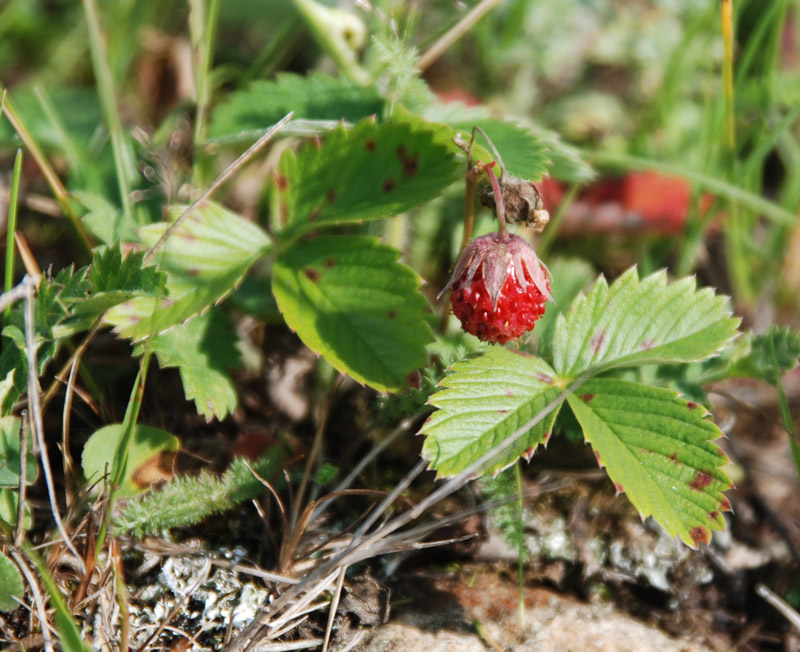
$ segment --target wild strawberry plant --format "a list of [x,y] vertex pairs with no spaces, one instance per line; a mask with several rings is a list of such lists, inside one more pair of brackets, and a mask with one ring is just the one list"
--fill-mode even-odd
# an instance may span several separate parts
[[[549,221],[535,182],[547,173],[578,184],[592,177],[592,169],[554,133],[490,117],[487,108],[439,105],[412,73],[385,86],[361,84],[364,71],[343,60],[356,82],[317,73],[254,82],[211,110],[207,139],[200,119],[195,146],[223,148],[253,142],[274,124],[282,126],[277,143],[262,216],[249,220],[209,196],[190,209],[137,170],[132,158],[146,159],[113,113],[113,96],[65,117],[72,140],[64,153],[78,163],[65,209],[75,220],[78,235],[92,246],[87,265],[45,272],[38,282],[31,324],[21,302],[4,317],[0,368],[0,529],[6,538],[32,527],[32,515],[24,506],[25,489],[40,478],[33,439],[22,433],[21,399],[39,391],[27,372],[41,378],[67,342],[105,328],[130,343],[142,366],[123,422],[106,424],[91,436],[81,455],[84,481],[126,501],[111,530],[143,534],[194,522],[264,491],[252,473],[273,479],[288,457],[279,447],[251,467],[237,460],[220,479],[207,474],[175,480],[141,499],[127,498],[145,489],[139,470],[166,465],[180,444],[170,432],[137,423],[150,359],[179,371],[185,396],[205,419],[225,419],[239,402],[230,371],[241,364],[232,306],[260,319],[285,323],[310,348],[340,372],[381,392],[403,392],[419,368],[435,376],[430,360],[442,348],[418,271],[400,261],[407,252],[380,240],[379,220],[415,211],[458,187],[466,172],[466,236],[440,311],[451,307],[466,331],[491,344],[482,347],[463,337],[475,353],[453,365],[429,403],[436,409],[422,429],[424,457],[440,477],[500,471],[547,443],[562,413],[570,410],[613,483],[638,509],[690,546],[709,542],[712,530],[723,528],[730,482],[722,467],[726,458],[714,442],[721,434],[704,406],[703,383],[735,375],[751,375],[775,382],[796,364],[800,340],[790,331],[736,339],[738,323],[726,299],[688,278],[670,281],[664,271],[640,279],[634,267],[610,284],[602,277],[575,299],[583,278],[555,262],[552,277],[526,240],[507,231],[506,220],[540,232]],[[46,132],[52,111],[38,111],[30,95],[11,93],[5,112]],[[13,608],[23,586],[12,561],[0,554],[0,610]],[[119,192],[101,182],[112,163],[108,148],[95,152],[94,128],[102,115],[111,133]],[[479,201],[494,211],[499,231],[471,240],[473,206]],[[160,200],[133,202],[131,190]],[[43,396],[45,407],[59,385],[55,381]],[[466,137],[477,132],[485,137],[465,147]],[[652,382],[629,380],[633,369]],[[93,118],[77,125],[69,121],[85,114]],[[478,180],[492,182],[477,197]]]

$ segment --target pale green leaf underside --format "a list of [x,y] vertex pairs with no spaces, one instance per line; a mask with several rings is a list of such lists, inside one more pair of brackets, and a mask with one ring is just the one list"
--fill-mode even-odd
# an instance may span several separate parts
[[695,279],[690,277],[668,284],[666,272],[658,272],[640,281],[635,266],[621,276],[609,287],[604,278],[600,278],[588,293],[577,298],[566,317],[559,315],[553,343],[554,367],[561,377],[575,377],[587,369],[597,372],[613,367],[661,362],[686,362],[704,359],[718,352],[722,346],[736,335],[739,320],[731,316],[727,297],[715,295],[711,288],[697,289]]
[[195,317],[185,323],[176,325],[153,339],[151,351],[156,354],[161,367],[178,367],[186,399],[194,401],[198,412],[209,421],[212,417],[222,420],[235,408],[237,401],[236,388],[226,369],[240,366],[238,350],[236,346],[238,339],[232,323],[226,314],[217,309],[212,309],[204,314]]
[[406,376],[428,362],[424,346],[433,338],[423,319],[426,303],[419,291],[420,280],[411,269],[396,262],[399,253],[369,237],[326,236],[295,244],[280,255],[273,269],[273,292],[287,323],[313,351],[324,356],[337,369],[379,390],[397,390],[404,388]]
[[[429,403],[438,408],[421,429],[421,434],[427,435],[422,453],[439,476],[451,476],[457,474],[499,444],[532,419],[561,392],[561,388],[555,386],[555,373],[543,360],[496,346],[488,350],[480,356],[454,365],[452,372],[442,382],[443,389],[432,396]],[[522,455],[547,440],[558,411],[556,409],[499,456],[485,471],[497,471],[507,467]]]
[[[152,261],[169,273],[167,284],[168,296],[161,298],[138,297],[110,309],[104,317],[120,336],[136,341],[159,333],[199,313],[222,298],[233,289],[251,265],[269,245],[268,237],[258,226],[216,204],[210,202],[201,206],[186,218]],[[165,222],[148,226],[139,230],[139,236],[144,246],[149,247],[156,243],[168,226]],[[183,211],[184,207],[175,207],[172,216],[176,217]]]
[[616,379],[588,379],[568,401],[587,439],[618,490],[624,491],[643,517],[651,516],[673,536],[677,536],[689,546],[710,541],[710,531],[724,529],[723,511],[731,508],[723,492],[733,486],[721,467],[728,461],[713,440],[723,436],[717,426],[705,418],[709,412],[698,404],[682,399],[673,391]]
[[297,153],[287,151],[281,159],[277,188],[279,206],[293,232],[301,232],[318,226],[358,222],[386,217],[403,212],[432,199],[455,180],[461,171],[460,166],[447,148],[434,142],[432,131],[394,123],[379,124],[368,118],[349,129],[341,127],[329,133],[320,147],[308,141]]

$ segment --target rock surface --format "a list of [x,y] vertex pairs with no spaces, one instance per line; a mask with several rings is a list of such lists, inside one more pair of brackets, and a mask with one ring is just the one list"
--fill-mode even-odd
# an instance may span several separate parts
[[512,652],[709,652],[709,648],[699,643],[671,638],[656,627],[640,622],[606,604],[586,604],[563,597],[542,588],[525,588],[524,593],[525,608],[524,625],[520,626],[518,606],[518,590],[514,582],[488,570],[471,577],[465,574],[453,577],[428,578],[421,581],[411,603],[397,606],[390,622],[375,629],[373,633],[358,649],[362,652],[482,652],[493,649]]

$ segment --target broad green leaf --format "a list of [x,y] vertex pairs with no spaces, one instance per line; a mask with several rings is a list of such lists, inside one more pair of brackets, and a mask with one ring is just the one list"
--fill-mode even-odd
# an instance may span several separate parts
[[24,598],[24,587],[21,575],[15,564],[0,552],[0,611],[9,612],[16,610],[20,605],[14,598],[21,600]]
[[[450,126],[463,131],[468,141],[473,127],[477,126],[484,130],[491,139],[503,160],[508,171],[512,175],[519,178],[534,181],[540,180],[547,171],[550,163],[547,153],[545,143],[535,136],[531,130],[511,122],[493,119],[486,119],[473,122],[455,123]],[[490,149],[482,136],[478,135],[476,142],[482,146]]]
[[313,351],[324,356],[334,367],[361,382],[383,391],[402,389],[409,374],[427,363],[425,346],[433,338],[422,317],[427,306],[424,297],[419,293],[420,279],[411,269],[397,262],[398,251],[378,243],[375,238],[359,236],[327,236],[296,244],[281,253],[274,266],[273,291],[287,323]]
[[[503,441],[532,419],[563,390],[557,383],[554,371],[542,359],[499,347],[489,349],[480,356],[454,365],[453,372],[442,381],[443,389],[432,396],[428,402],[439,409],[425,423],[420,432],[427,435],[422,452],[439,477],[457,474]],[[495,460],[486,471],[499,471],[511,464],[522,455],[529,458],[537,444],[546,443],[558,411],[558,408],[548,415]]]
[[[166,285],[169,296],[160,298],[138,297],[109,309],[104,318],[120,336],[136,341],[161,332],[198,314],[231,292],[254,261],[258,259],[269,245],[268,237],[258,226],[210,201],[198,208],[185,219],[154,259],[162,270],[169,273]],[[141,228],[138,235],[145,246],[149,247],[156,243],[167,228],[166,222]],[[172,216],[176,219],[183,211],[184,207],[175,207]]]
[[322,144],[307,141],[297,153],[287,150],[282,157],[276,179],[276,191],[281,219],[287,219],[291,234],[298,234],[320,226],[373,220],[401,213],[438,196],[442,190],[453,182],[461,171],[459,164],[447,148],[434,142],[434,135],[430,129],[415,129],[408,124],[395,123],[379,124],[368,118],[349,129],[341,127],[329,133]]
[[[20,436],[21,420],[13,416],[0,417],[0,488],[19,488],[21,470],[20,465]],[[29,437],[26,470],[26,479],[28,484],[34,483],[38,476],[38,465],[35,457],[31,452],[33,448]]]
[[694,277],[681,279],[668,285],[664,270],[639,281],[636,267],[627,271],[609,287],[603,277],[596,282],[590,292],[577,298],[566,317],[560,315],[557,322],[553,345],[554,368],[563,377],[575,377],[590,367],[595,373],[614,367],[662,362],[686,362],[704,359],[714,354],[737,334],[738,319],[731,316],[729,303],[726,297],[715,295],[711,288],[697,289]]
[[722,467],[728,460],[713,441],[723,435],[717,426],[706,417],[710,414],[703,406],[679,397],[676,392],[618,379],[588,379],[568,400],[588,442],[592,445],[599,463],[604,466],[618,491],[624,491],[643,517],[652,516],[672,536],[677,536],[691,547],[710,542],[711,530],[724,530],[723,511],[730,510],[730,503],[722,492],[733,487]]
[[[168,432],[158,428],[136,424],[128,453],[127,467],[117,496],[122,497],[134,495],[146,489],[155,478],[171,477],[172,453],[179,449],[179,439]],[[98,487],[102,488],[103,479],[111,469],[117,447],[124,433],[123,424],[111,424],[94,432],[84,446],[81,460],[84,475],[88,483],[98,483]]]
[[[238,339],[231,319],[219,309],[212,309],[206,313],[195,317],[185,323],[177,325],[153,338],[151,351],[157,355],[160,367],[175,367],[179,369],[186,399],[194,401],[198,412],[210,421],[212,417],[222,420],[235,408],[237,401],[236,388],[225,370],[240,367],[240,358],[237,346]],[[143,349],[141,345],[134,351],[138,356]]]
[[227,101],[219,105],[212,111],[209,129],[210,140],[227,141],[253,140],[255,132],[266,129],[284,117],[290,111],[294,111],[294,119],[328,120],[354,122],[371,115],[380,114],[384,102],[374,88],[357,85],[343,77],[333,78],[321,73],[313,73],[308,76],[287,73],[279,75],[275,81],[254,81],[245,89],[233,93]]

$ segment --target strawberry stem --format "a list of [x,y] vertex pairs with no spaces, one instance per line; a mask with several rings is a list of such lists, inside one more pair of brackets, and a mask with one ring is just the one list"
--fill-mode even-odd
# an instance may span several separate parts
[[501,189],[497,178],[492,169],[494,164],[487,165],[483,164],[481,166],[488,176],[491,182],[496,206],[496,212],[499,224],[499,232],[502,240],[506,240],[508,236],[503,198]]

